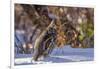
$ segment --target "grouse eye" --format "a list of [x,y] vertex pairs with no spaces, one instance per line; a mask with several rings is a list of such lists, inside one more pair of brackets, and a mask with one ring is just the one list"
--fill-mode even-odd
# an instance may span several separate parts
[[70,36],[71,36],[71,32],[68,32],[67,35]]

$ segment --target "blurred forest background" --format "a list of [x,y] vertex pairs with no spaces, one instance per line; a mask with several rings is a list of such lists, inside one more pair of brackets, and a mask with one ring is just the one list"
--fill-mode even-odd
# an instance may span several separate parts
[[[15,4],[15,10],[14,8],[15,16],[15,47],[20,50],[21,49],[26,49],[26,53],[29,53],[33,51],[33,48],[35,44],[36,40],[43,32],[44,31],[51,33],[51,36],[54,36],[55,38],[54,40],[56,45],[54,46],[61,47],[69,45],[73,48],[94,48],[94,9],[92,8],[77,7],[53,6],[40,5],[24,4]],[[46,38],[46,40],[40,39],[41,41],[45,41],[50,37],[48,35],[47,37],[48,33],[45,33]],[[48,28],[52,22],[51,28],[50,26],[49,30]],[[17,51],[18,53],[18,50]]]

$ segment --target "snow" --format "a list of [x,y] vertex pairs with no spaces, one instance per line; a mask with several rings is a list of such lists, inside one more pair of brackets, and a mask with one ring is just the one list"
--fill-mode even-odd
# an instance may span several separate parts
[[94,48],[71,48],[70,46],[66,46],[62,48],[55,48],[49,56],[45,58],[44,59],[43,61],[39,61],[35,62],[37,61],[32,61],[32,56],[34,55],[30,54],[16,54],[15,57],[15,62],[14,60],[16,66],[17,65],[22,65],[37,64],[41,64],[54,63],[58,63],[71,62],[86,61],[93,61],[94,57]]

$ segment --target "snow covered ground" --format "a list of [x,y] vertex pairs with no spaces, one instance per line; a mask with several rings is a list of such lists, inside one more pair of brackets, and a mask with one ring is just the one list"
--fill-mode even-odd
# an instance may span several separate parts
[[83,48],[85,49],[81,48],[71,48],[70,46],[66,46],[62,48],[55,48],[50,55],[43,60],[44,61],[39,61],[37,62],[31,61],[32,57],[32,54],[16,54],[15,57],[15,62],[14,60],[15,65],[22,65],[37,64],[43,64],[47,63],[45,64],[50,63],[58,63],[71,62],[86,61],[92,61],[94,58],[94,49],[92,48]]

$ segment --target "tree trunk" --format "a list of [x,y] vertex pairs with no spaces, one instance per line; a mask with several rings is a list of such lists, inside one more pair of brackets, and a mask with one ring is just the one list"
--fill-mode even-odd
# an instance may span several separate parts
[[48,27],[44,30],[36,40],[34,45],[34,49],[33,60],[37,61],[39,57],[43,54],[43,51],[41,45],[43,44],[41,44],[43,40],[43,39],[45,36],[45,35],[50,28],[53,27],[54,20],[52,20]]

